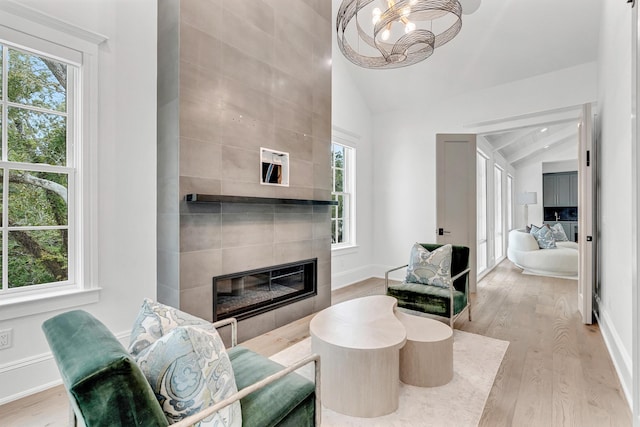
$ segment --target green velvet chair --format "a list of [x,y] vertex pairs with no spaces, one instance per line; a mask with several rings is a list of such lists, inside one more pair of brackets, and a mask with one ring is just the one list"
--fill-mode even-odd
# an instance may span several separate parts
[[[452,247],[452,258],[451,267],[452,285],[449,289],[420,283],[409,283],[405,281],[398,283],[390,283],[388,274],[394,271],[406,268],[408,264],[388,270],[385,274],[385,290],[387,295],[395,297],[398,302],[398,307],[408,310],[434,316],[447,318],[451,327],[453,327],[455,319],[467,309],[469,321],[471,321],[471,308],[469,298],[469,286],[468,282],[469,270],[469,257],[470,251],[467,246],[453,246]],[[428,250],[432,251],[444,245],[438,244],[419,243]]]
[[[42,326],[70,399],[72,425],[112,427],[165,427],[169,425],[164,413],[150,385],[138,365],[117,339],[101,322],[85,311],[75,310],[52,317],[44,322]],[[242,427],[308,427],[320,425],[319,355],[310,355],[286,368],[248,349],[236,345],[237,322],[232,317],[213,324],[216,328],[231,324],[232,348],[227,349],[239,391],[228,398],[172,425],[172,427],[186,427],[206,418],[223,407],[240,400],[242,411]],[[292,372],[309,363],[316,363],[315,384]]]

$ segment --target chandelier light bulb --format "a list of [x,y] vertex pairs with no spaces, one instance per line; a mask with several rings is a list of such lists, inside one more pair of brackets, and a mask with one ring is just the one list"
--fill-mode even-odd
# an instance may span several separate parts
[[411,9],[408,5],[401,10],[401,16],[406,18],[408,16],[411,14]]
[[381,35],[381,39],[384,41],[387,41],[389,39],[390,35],[390,30],[386,28],[382,31]]
[[380,19],[380,15],[376,15],[374,14],[372,18],[372,22],[374,25],[377,24],[377,23]]
[[374,17],[376,16],[380,17],[381,13],[382,13],[380,8],[377,7],[372,10],[372,14]]
[[416,28],[416,27],[415,23],[411,22],[408,22],[405,26],[405,33],[410,33],[410,32],[415,30]]

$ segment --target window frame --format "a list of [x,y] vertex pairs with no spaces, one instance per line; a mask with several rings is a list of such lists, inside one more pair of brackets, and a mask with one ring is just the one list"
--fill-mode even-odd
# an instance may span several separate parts
[[[506,170],[496,163],[494,163],[494,192],[493,196],[494,206],[494,230],[494,264],[496,264],[505,257],[505,234],[504,229],[505,225],[504,204],[503,196],[504,190],[503,178]],[[500,246],[500,254],[498,255],[496,250],[499,244]]]
[[[355,187],[356,148],[351,144],[341,139],[334,136],[331,142],[331,192],[332,198],[337,195],[341,195],[347,200],[343,205],[343,213],[342,217],[343,225],[343,242],[335,243],[331,242],[331,250],[337,250],[351,248],[356,246],[355,219]],[[343,147],[345,153],[344,158],[343,176],[344,180],[342,192],[334,192],[335,182],[335,169],[333,160],[334,156],[333,151],[334,144]],[[331,227],[334,227],[333,213],[330,218]],[[331,205],[331,211],[338,208]]]
[[[482,264],[477,257],[477,273],[480,274],[489,269],[489,238],[488,233],[489,227],[488,220],[489,216],[488,203],[488,182],[489,184],[488,169],[489,158],[482,150],[477,149],[476,163],[477,175],[476,193],[477,213],[477,252],[479,257],[482,252],[480,248],[483,244],[485,248],[484,253],[484,259]],[[479,165],[480,158],[484,163],[484,175],[480,176],[481,171]],[[483,222],[483,230],[480,229],[480,222]]]
[[[88,31],[14,2],[1,2],[0,7],[0,42],[10,47],[77,66],[75,90],[67,91],[68,103],[76,106],[73,115],[68,110],[67,133],[67,153],[75,162],[68,175],[69,251],[68,283],[0,290],[0,321],[55,310],[65,309],[98,301],[100,288],[97,282],[98,236],[97,230],[98,194],[97,182],[98,108],[98,61],[100,45],[107,40],[105,36]],[[8,175],[4,183],[7,192]],[[2,85],[6,85],[6,75]]]

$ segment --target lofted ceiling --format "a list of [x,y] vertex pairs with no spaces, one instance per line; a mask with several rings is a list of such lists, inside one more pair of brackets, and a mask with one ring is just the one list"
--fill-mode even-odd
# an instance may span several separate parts
[[[442,98],[487,88],[582,64],[596,61],[599,41],[600,16],[602,5],[600,0],[483,0],[477,12],[462,17],[463,24],[460,33],[449,43],[436,49],[433,55],[422,62],[408,67],[388,70],[374,70],[357,67],[346,60],[334,44],[334,61],[344,61],[349,74],[373,113],[414,108],[424,108],[426,98],[430,103]],[[473,124],[496,152],[515,165],[545,150],[577,141],[577,122],[580,111],[579,106],[570,106],[563,110],[533,114],[528,117],[516,117],[493,123]],[[342,0],[333,0],[334,19]],[[462,0],[463,9],[466,0]]]

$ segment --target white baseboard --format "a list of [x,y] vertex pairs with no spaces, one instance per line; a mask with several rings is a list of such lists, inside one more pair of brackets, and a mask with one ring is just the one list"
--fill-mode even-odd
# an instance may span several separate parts
[[366,266],[360,267],[350,270],[334,274],[332,274],[331,286],[332,290],[335,290],[355,283],[369,278],[373,277],[374,265],[368,265]]
[[632,406],[633,381],[632,376],[632,360],[631,356],[626,350],[619,335],[613,326],[611,319],[606,311],[601,310],[598,319],[598,323],[606,346],[608,350],[617,373],[625,396],[630,409],[633,411]]

